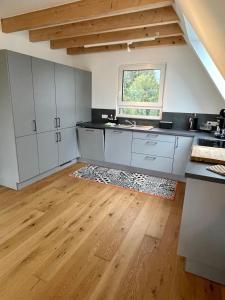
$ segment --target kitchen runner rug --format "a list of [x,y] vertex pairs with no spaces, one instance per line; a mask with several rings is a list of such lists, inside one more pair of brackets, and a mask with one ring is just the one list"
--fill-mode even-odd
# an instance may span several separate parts
[[90,164],[74,172],[72,175],[73,176],[84,179],[112,185],[130,189],[162,198],[173,200],[175,196],[176,188],[176,181],[171,180],[142,174],[133,172],[125,171],[109,168],[93,165]]

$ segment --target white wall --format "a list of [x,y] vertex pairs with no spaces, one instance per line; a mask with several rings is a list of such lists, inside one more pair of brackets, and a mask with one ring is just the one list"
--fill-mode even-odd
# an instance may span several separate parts
[[0,32],[0,49],[6,49],[25,54],[41,58],[59,63],[66,64],[64,65],[74,66],[74,61],[73,57],[67,55],[65,49],[61,50],[54,50],[50,49],[49,42],[33,43],[29,42],[28,32],[27,31],[25,32],[20,32],[8,34],[3,34],[5,33]]
[[170,112],[209,113],[218,113],[221,108],[225,106],[222,98],[192,49],[188,46],[182,46],[165,47],[135,50],[129,53],[125,51],[85,55],[79,56],[74,56],[74,64],[80,67],[92,70],[93,74],[93,108],[102,108],[115,109],[118,89],[118,72],[119,66],[124,64],[147,63],[159,63],[166,62],[167,66],[165,87],[164,96],[164,111]]

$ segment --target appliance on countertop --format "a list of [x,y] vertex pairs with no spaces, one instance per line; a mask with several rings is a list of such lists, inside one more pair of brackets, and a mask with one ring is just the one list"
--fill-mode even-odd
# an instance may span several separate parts
[[169,121],[160,121],[159,124],[159,128],[166,129],[172,129],[173,125],[173,122]]
[[188,122],[188,130],[191,131],[197,131],[198,129],[198,118],[196,113],[192,116],[194,117],[189,117]]
[[220,114],[220,115],[217,119],[219,123],[219,126],[218,124],[217,129],[214,135],[216,136],[214,137],[221,139],[225,139],[225,109],[221,109]]

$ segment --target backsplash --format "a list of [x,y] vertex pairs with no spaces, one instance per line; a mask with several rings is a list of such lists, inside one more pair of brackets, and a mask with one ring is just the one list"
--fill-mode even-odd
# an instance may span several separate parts
[[[190,116],[194,115],[190,113],[179,113],[167,112],[163,112],[162,119],[164,121],[172,121],[173,123],[173,129],[184,129],[184,130],[188,128],[188,120]],[[102,115],[107,115],[110,117],[111,115],[115,116],[116,112],[116,110],[110,109],[92,109],[92,122],[99,123],[105,123],[109,121],[106,119],[102,119]],[[217,116],[219,115],[213,114],[196,114],[199,119],[199,126],[207,122],[205,121],[215,121]],[[136,120],[137,124],[150,125],[157,127],[159,126],[159,121],[157,120],[134,119],[131,120]],[[129,119],[127,118],[118,118],[118,123],[123,123],[125,119]]]

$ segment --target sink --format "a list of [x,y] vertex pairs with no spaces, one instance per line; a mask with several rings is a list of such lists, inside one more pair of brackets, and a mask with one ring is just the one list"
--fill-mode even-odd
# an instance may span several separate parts
[[203,139],[199,138],[197,143],[198,143],[199,146],[213,147],[218,148],[225,148],[225,140],[217,140]]
[[150,130],[154,128],[153,126],[139,125],[132,125],[121,124],[114,126],[117,128],[136,130],[136,129],[138,130],[142,130],[146,131]]

